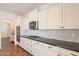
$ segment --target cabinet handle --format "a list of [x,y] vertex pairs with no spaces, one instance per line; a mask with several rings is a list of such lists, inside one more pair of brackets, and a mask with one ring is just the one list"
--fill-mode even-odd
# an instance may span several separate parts
[[61,26],[60,28],[62,28]]
[[76,56],[78,55],[76,55],[71,53],[71,55]]
[[47,46],[50,48],[53,48],[49,46]]
[[58,56],[60,56],[59,53]]
[[65,27],[61,27],[59,28],[63,28]]
[[62,28],[64,28],[63,26]]

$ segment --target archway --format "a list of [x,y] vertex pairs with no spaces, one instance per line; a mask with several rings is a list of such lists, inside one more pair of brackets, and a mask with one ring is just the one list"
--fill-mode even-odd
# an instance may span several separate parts
[[3,49],[7,47],[9,44],[10,40],[9,36],[10,38],[10,24],[7,22],[0,22],[0,26],[1,38],[1,48]]
[[0,24],[1,34],[1,38],[3,38],[1,42],[2,46],[2,50],[3,49],[9,46],[11,42],[11,41],[15,42],[15,23],[14,19],[10,18],[5,19],[7,20],[3,19],[0,19],[1,20]]
[[15,23],[14,19],[10,18],[6,18],[8,19],[4,21],[10,24],[10,41],[15,42]]
[[1,37],[2,38],[6,38],[10,37],[10,24],[6,22],[1,22],[0,25]]

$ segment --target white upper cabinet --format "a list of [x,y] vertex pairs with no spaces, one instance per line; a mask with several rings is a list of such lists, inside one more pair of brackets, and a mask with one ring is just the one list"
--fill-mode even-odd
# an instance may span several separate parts
[[25,17],[25,18],[21,20],[21,29],[25,30],[23,29],[29,29],[29,21],[28,17]]
[[24,31],[24,29],[29,29],[29,22],[33,21],[37,21],[38,19],[37,20],[38,16],[38,10],[36,10],[38,9],[34,10],[30,12],[23,17],[23,19],[21,19],[21,27]]
[[56,29],[57,28],[58,29],[62,27],[62,4],[56,4],[54,5],[53,5],[48,8],[47,9],[47,25],[48,29]]
[[63,4],[63,24],[65,28],[79,28],[79,4],[77,3],[71,3],[67,4],[69,3],[65,4],[67,3]]
[[38,10],[36,9],[34,10],[29,13],[28,14],[28,18],[32,20],[33,21],[37,21],[38,15]]
[[29,22],[34,21],[38,21],[39,30],[40,29],[60,29],[64,27],[64,29],[68,28],[72,29],[70,28],[79,28],[79,4],[78,3],[74,4],[76,3],[72,4],[74,3],[69,4],[71,3],[67,4],[69,3],[62,4],[58,3],[59,4],[52,4],[46,7],[45,5],[45,8],[42,8],[42,7],[38,9],[36,9],[32,11],[27,14],[27,17],[24,18],[24,20],[20,19],[20,17],[18,17],[16,23],[17,21],[17,26],[20,25],[20,21],[21,21],[21,25],[25,28],[27,27],[29,30]]
[[16,24],[16,26],[20,26],[20,24],[21,16],[17,16],[17,19],[15,20]]
[[46,9],[39,9],[38,17],[39,25],[39,29],[47,29],[47,26],[46,21],[47,23],[46,18]]

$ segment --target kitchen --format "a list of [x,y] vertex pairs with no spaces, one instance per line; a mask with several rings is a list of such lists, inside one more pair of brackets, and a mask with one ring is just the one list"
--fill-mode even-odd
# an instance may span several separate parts
[[[45,3],[38,4],[40,3],[36,4],[34,4],[28,3],[30,4],[26,4],[27,6],[25,7],[29,6],[30,10],[31,8],[33,9],[32,10],[26,13],[25,12],[17,13],[21,16],[16,16],[13,18],[7,18],[8,16],[5,18],[9,19],[5,21],[7,22],[11,25],[10,28],[11,26],[10,35],[10,41],[14,42],[15,45],[17,46],[17,45],[21,48],[29,53],[34,56],[79,56],[79,28],[79,4],[77,3],[53,3],[45,4],[47,3],[43,4]],[[16,11],[14,10],[16,9],[12,9],[12,12]],[[23,10],[23,11],[27,11],[25,10],[27,9]],[[12,17],[14,16],[10,16],[8,17]],[[20,3],[19,6],[21,5]],[[35,7],[33,8],[31,7]],[[17,20],[14,20],[15,19]],[[1,42],[2,44],[2,41]]]

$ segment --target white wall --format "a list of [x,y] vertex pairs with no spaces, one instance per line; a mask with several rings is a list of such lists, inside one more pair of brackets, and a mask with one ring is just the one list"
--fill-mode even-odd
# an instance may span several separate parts
[[13,18],[15,20],[18,15],[13,14],[8,12],[0,11],[0,18],[4,19],[5,20],[8,18]]
[[8,23],[4,22],[0,23],[0,28],[1,34],[1,38],[5,38],[10,37],[10,25]]
[[[14,27],[17,22],[16,21],[19,16],[20,15],[13,14],[8,12],[0,11],[0,29],[3,30],[2,32],[3,32],[2,37],[9,37],[9,31],[11,31],[11,29],[10,28],[12,28],[12,31],[14,31],[13,28],[16,28]],[[7,24],[2,24],[1,22],[5,22],[7,20],[8,23],[10,23],[10,26],[11,26],[10,28],[8,26]],[[6,33],[8,34],[5,34],[5,31],[7,31]],[[12,22],[12,19],[15,23]],[[10,20],[9,22],[8,20]],[[6,29],[4,30],[4,29]],[[10,30],[8,31],[8,30]],[[9,28],[9,29],[8,29]]]

